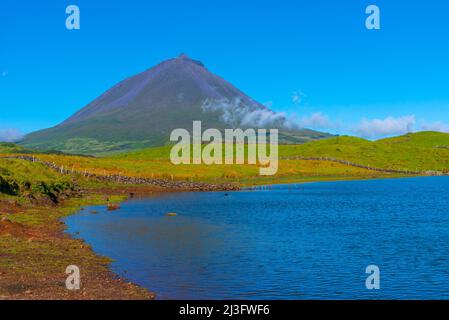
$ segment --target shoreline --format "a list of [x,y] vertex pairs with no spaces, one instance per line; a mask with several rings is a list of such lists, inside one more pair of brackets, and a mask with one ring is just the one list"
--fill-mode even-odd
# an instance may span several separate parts
[[364,178],[359,176],[321,177],[314,179],[314,177],[302,179],[288,179],[285,181],[280,181],[279,179],[271,181],[268,181],[268,183],[254,183],[252,184],[240,183],[240,188],[243,190],[250,188],[255,188],[268,186],[279,185],[288,185],[299,184],[312,183],[329,182],[352,181],[382,180],[389,179],[413,178],[422,177],[433,177],[429,175],[401,175],[389,175],[367,176]]
[[[0,207],[1,212],[9,212],[9,216],[1,218],[0,227],[0,260],[0,300],[155,300],[155,294],[144,288],[130,282],[114,273],[110,269],[111,259],[98,254],[82,239],[75,239],[68,234],[66,225],[60,219],[75,214],[88,205],[105,205],[109,203],[119,203],[126,200],[125,188],[113,189],[94,192],[86,196],[67,199],[56,205],[28,205],[16,206],[1,198]],[[80,290],[71,291],[66,289],[65,284],[67,276],[64,271],[68,265],[75,265],[80,268],[81,278],[81,286]],[[141,189],[142,194],[150,194],[155,191],[147,189]]]
[[[48,282],[37,281],[40,286],[30,287],[29,283],[37,282],[32,278],[33,272],[25,268],[25,272],[19,271],[11,275],[4,271],[4,267],[0,263],[0,300],[34,299],[38,300],[47,299],[65,300],[69,299],[82,300],[98,299],[103,300],[120,300],[124,299],[141,300],[152,300],[156,298],[156,294],[151,292],[147,289],[121,278],[110,270],[111,259],[98,254],[82,239],[76,239],[67,233],[67,226],[61,219],[73,215],[87,207],[95,205],[119,204],[129,199],[131,195],[144,197],[161,193],[181,192],[179,190],[154,188],[147,186],[116,186],[93,190],[82,190],[89,193],[78,198],[74,197],[67,199],[53,207],[38,205],[28,206],[25,210],[41,212],[52,210],[57,212],[48,225],[42,226],[37,231],[31,226],[20,231],[11,224],[11,229],[17,229],[12,231],[13,238],[18,235],[25,238],[25,246],[37,242],[51,244],[62,242],[66,243],[61,249],[73,246],[78,246],[71,254],[75,255],[80,264],[82,285],[81,290],[71,292],[65,288],[65,267],[61,266],[58,273],[47,270],[48,275],[42,278]],[[387,176],[369,177],[365,179],[346,177],[323,179],[310,179],[276,183],[276,181],[262,185],[255,184],[249,185],[241,184],[241,190],[248,190],[277,185],[348,181],[361,181],[382,179],[414,178],[419,176]],[[38,263],[44,264],[44,268],[54,254],[48,252]],[[65,259],[61,259],[67,261],[66,265],[77,264]],[[205,192],[203,191],[187,190],[182,192]],[[0,231],[0,240],[6,235]],[[5,294],[5,288],[9,290],[9,294]]]
[[252,189],[257,190],[257,188],[275,186],[289,185],[317,183],[335,182],[358,181],[386,180],[405,179],[421,178],[442,177],[447,177],[448,175],[437,176],[433,175],[400,175],[396,176],[383,176],[362,178],[358,177],[352,177],[338,178],[334,179],[332,178],[328,179],[310,180],[306,180],[287,182],[276,182],[264,184],[259,184],[249,185],[241,184],[241,190],[236,191],[243,191]]

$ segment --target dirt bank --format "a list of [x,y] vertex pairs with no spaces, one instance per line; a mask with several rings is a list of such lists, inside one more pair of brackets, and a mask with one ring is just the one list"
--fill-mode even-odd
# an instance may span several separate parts
[[[16,200],[0,199],[0,299],[24,299],[79,300],[102,299],[112,300],[135,299],[154,299],[155,295],[147,290],[118,277],[109,270],[110,259],[96,255],[90,246],[81,240],[73,239],[64,232],[66,227],[59,219],[81,210],[83,206],[98,204],[106,204],[107,200],[111,202],[117,202],[125,199],[130,193],[137,194],[147,194],[161,190],[147,187],[141,188],[127,188],[116,190],[97,190],[90,195],[86,190],[83,196],[65,200],[58,204],[37,205],[30,203],[20,203]],[[75,265],[80,268],[81,278],[81,289],[74,291],[66,289],[65,281],[67,277],[65,271],[68,265]]]

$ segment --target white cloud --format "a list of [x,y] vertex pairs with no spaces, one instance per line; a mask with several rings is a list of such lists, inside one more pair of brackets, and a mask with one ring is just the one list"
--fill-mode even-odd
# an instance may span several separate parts
[[269,127],[290,130],[297,130],[305,128],[326,130],[327,129],[339,129],[341,125],[337,122],[331,121],[328,116],[320,112],[316,112],[300,118],[294,113],[289,114],[284,112],[277,112],[267,109],[261,109],[258,104],[250,105],[245,104],[239,99],[235,99],[231,101],[227,99],[214,100],[208,99],[203,104],[201,109],[205,112],[217,112],[221,113],[220,118],[222,121],[231,127],[242,127],[265,128]]
[[231,100],[227,99],[207,99],[202,106],[202,110],[206,112],[221,112],[220,118],[223,122],[233,127],[252,127],[256,128],[269,127],[273,127],[287,129],[297,129],[299,126],[294,117],[290,116],[283,112],[275,112],[268,109],[261,109],[260,106],[255,103],[249,105],[244,103],[239,99],[235,99]]
[[306,96],[302,91],[298,90],[299,91],[294,91],[292,95],[292,102],[297,105],[301,103]]
[[262,109],[256,102],[244,103],[239,99],[230,100],[226,99],[208,99],[203,103],[202,108],[204,112],[219,112],[221,120],[232,128],[244,127],[261,128],[277,128],[291,130],[297,130],[306,128],[334,133],[342,132],[346,134],[356,135],[364,138],[375,139],[391,136],[395,136],[417,131],[436,131],[449,133],[449,124],[441,122],[417,122],[415,115],[407,115],[400,117],[394,117],[390,116],[385,118],[369,119],[361,119],[358,124],[353,125],[332,119],[323,112],[315,112],[308,115],[299,116],[294,113],[290,114],[283,112],[276,112],[269,109],[271,102],[263,104],[268,108]]
[[428,123],[424,122],[421,126],[422,130],[427,131],[435,131],[440,132],[449,133],[449,124],[444,123],[440,121],[436,122]]
[[384,119],[374,119],[370,120],[366,119],[362,119],[361,123],[356,127],[355,131],[359,136],[367,138],[379,138],[392,135],[399,135],[407,133],[413,131],[416,120],[414,115],[409,115],[405,116],[396,118],[391,116]]
[[303,117],[299,120],[299,124],[301,127],[314,128],[328,128],[333,126],[327,115],[325,115],[319,111],[308,116]]
[[8,128],[6,129],[0,129],[0,142],[14,142],[19,140],[23,138],[24,134],[19,130],[14,128]]

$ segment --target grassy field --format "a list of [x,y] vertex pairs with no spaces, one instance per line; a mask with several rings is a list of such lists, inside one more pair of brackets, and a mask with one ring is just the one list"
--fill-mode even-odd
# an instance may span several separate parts
[[[263,177],[259,175],[259,165],[173,165],[170,161],[170,146],[149,148],[118,155],[98,158],[58,154],[39,154],[35,156],[41,160],[54,163],[67,169],[82,173],[86,172],[104,176],[119,174],[123,176],[211,182],[235,182],[247,185],[252,184],[295,182],[319,180],[358,179],[392,175],[327,161],[298,160],[293,157],[330,157],[376,168],[415,171],[437,171],[445,173],[449,171],[449,134],[430,132],[420,132],[399,137],[370,141],[359,138],[346,136],[331,138],[298,145],[279,145],[279,172],[275,176]],[[43,192],[56,193],[65,188],[70,188],[72,182],[69,177],[61,175],[38,164],[28,163],[20,160],[0,159],[0,185],[3,194],[14,195],[18,190],[28,192]],[[31,151],[12,144],[0,144],[0,155],[29,154]],[[82,179],[78,182],[84,184],[95,183]]]
[[295,160],[290,157],[330,157],[376,168],[415,171],[436,171],[445,172],[449,171],[449,134],[430,132],[421,132],[394,138],[372,141],[346,136],[331,138],[299,145],[279,145],[279,152],[280,159],[278,173],[272,177],[260,177],[258,165],[172,165],[169,159],[171,146],[150,148],[119,155],[99,158],[53,154],[46,154],[38,155],[39,159],[55,163],[78,172],[87,172],[102,175],[118,174],[135,177],[140,177],[212,182],[220,182],[227,181],[248,184],[275,183],[317,180],[350,179],[369,178],[389,175],[368,170],[326,161]]
[[307,157],[318,157],[316,156],[332,157],[378,168],[417,171],[425,171],[429,170],[438,171],[449,171],[449,134],[433,132],[419,132],[398,137],[379,140],[374,142],[354,137],[338,137],[295,146],[283,146],[281,155],[286,156],[292,156],[299,155]]
[[291,181],[316,180],[342,178],[358,178],[378,176],[379,173],[340,164],[321,161],[280,160],[278,173],[274,176],[263,177],[259,175],[259,165],[213,165],[209,166],[204,164],[198,165],[174,165],[166,158],[157,156],[153,157],[154,150],[149,150],[149,154],[142,158],[127,156],[123,157],[101,158],[97,159],[80,157],[43,155],[38,158],[61,165],[78,172],[87,172],[99,175],[111,175],[116,174],[134,177],[141,177],[152,178],[209,182],[217,183],[222,182],[241,182],[245,180],[245,184],[277,183],[287,180]]
[[50,170],[42,164],[38,163],[32,163],[16,159],[0,159],[0,197],[11,197],[18,196],[31,198],[35,195],[40,196],[45,196],[53,200],[59,197],[62,193],[66,192],[73,191],[74,187],[73,181],[67,176],[61,175],[54,171]]

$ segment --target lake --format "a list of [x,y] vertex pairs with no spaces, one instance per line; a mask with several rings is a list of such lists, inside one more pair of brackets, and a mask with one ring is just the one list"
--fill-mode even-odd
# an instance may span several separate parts
[[[156,195],[142,199],[132,199],[123,203],[120,210],[108,212],[104,206],[93,206],[64,220],[72,236],[86,240],[97,253],[114,259],[111,268],[115,273],[156,293],[159,299],[449,299],[449,177],[424,177],[400,179],[330,182],[272,186],[269,190],[246,190],[235,192],[173,193]],[[380,269],[380,290],[368,290],[365,286],[366,275],[365,270],[368,265],[377,265]],[[170,212],[178,213],[176,217],[165,216]],[[91,214],[90,210],[97,210],[99,214]]]

